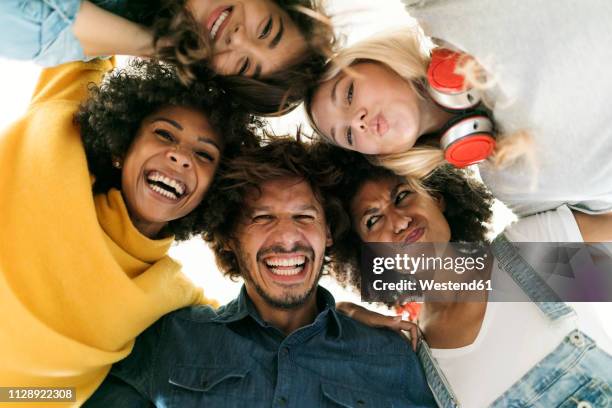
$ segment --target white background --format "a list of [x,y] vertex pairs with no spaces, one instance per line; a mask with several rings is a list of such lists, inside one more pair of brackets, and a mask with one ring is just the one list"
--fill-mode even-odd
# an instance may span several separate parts
[[[396,0],[375,1],[369,0],[330,0],[327,9],[334,17],[334,24],[347,38],[347,45],[380,30],[413,24],[413,20],[407,15],[402,5]],[[205,288],[207,296],[217,299],[223,304],[235,297],[241,285],[223,277],[216,267],[212,253],[199,238],[175,245],[171,250],[171,255],[183,263],[185,273],[199,285]],[[24,112],[27,106],[40,70],[36,65],[28,62],[9,61],[0,58],[0,131]],[[301,108],[282,118],[270,120],[271,125],[277,135],[288,133],[294,134],[298,124],[305,122]],[[360,301],[358,296],[342,289],[330,279],[324,277],[322,283],[333,292],[337,300]],[[495,231],[501,231],[513,218],[503,206],[498,204],[495,208]],[[612,303],[597,305],[600,320],[606,323],[608,333],[612,333]],[[121,58],[120,63],[126,61]]]

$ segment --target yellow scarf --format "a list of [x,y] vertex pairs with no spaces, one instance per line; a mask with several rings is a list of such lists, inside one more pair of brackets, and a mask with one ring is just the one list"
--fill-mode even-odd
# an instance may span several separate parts
[[30,108],[26,115],[0,136],[0,309],[3,313],[0,328],[0,387],[76,387],[77,403],[52,405],[56,407],[80,405],[94,392],[113,364],[129,354],[136,336],[164,314],[185,306],[206,302],[201,289],[196,287],[182,274],[180,265],[166,255],[173,238],[151,240],[141,234],[132,224],[120,192],[116,190],[93,197],[86,159],[78,130],[73,125],[72,118],[81,100],[85,99],[87,83],[100,81],[102,75],[113,67],[112,61],[96,61],[88,63],[72,63],[43,71]]

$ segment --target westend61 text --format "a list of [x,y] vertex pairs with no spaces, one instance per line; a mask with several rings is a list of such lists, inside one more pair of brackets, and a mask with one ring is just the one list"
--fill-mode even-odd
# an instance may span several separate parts
[[414,291],[418,289],[422,291],[455,291],[459,290],[468,291],[481,291],[483,290],[492,291],[492,287],[491,280],[475,280],[468,282],[455,282],[451,281],[443,282],[438,282],[434,280],[419,280],[418,282],[406,280],[402,280],[398,282],[385,282],[381,280],[375,280],[373,283],[374,290],[379,291]]
[[474,269],[482,271],[485,267],[485,261],[486,255],[474,258],[472,257],[434,257],[422,255],[417,257],[406,255],[397,254],[393,257],[377,257],[373,258],[373,266],[372,270],[374,274],[382,274],[387,270],[404,271],[410,274],[414,274],[420,270],[442,270],[453,271],[458,274],[462,274],[466,271]]

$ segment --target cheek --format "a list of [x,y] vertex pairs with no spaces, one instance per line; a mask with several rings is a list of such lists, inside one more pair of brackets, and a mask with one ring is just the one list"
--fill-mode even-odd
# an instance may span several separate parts
[[215,164],[214,166],[209,164],[209,165],[202,166],[198,170],[196,175],[198,184],[197,189],[198,190],[197,195],[201,198],[203,198],[211,185],[217,170],[217,165]]
[[217,54],[210,58],[209,63],[213,70],[217,73],[223,75],[230,75],[234,73],[230,70],[231,63],[231,59],[230,52],[224,52],[221,54]]
[[442,213],[437,213],[435,219],[435,237],[432,237],[438,242],[446,242],[450,241],[451,236],[450,227],[446,219]]
[[122,166],[121,177],[121,188],[124,193],[131,194],[135,190],[137,182],[140,172],[140,167],[138,157],[133,153],[129,153],[127,154]]

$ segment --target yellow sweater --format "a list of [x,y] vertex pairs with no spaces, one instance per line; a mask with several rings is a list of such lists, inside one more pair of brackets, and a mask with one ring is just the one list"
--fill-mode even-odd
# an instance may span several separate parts
[[87,97],[87,84],[99,82],[105,73],[113,68],[112,61],[95,61],[88,63],[72,63],[43,71],[27,114],[0,135],[0,382],[0,387],[76,387],[77,403],[51,405],[55,407],[81,405],[102,382],[111,365],[130,354],[136,336],[164,314],[187,305],[206,302],[202,292],[183,275],[179,265],[166,255],[173,239],[151,240],[139,233],[130,221],[121,193],[116,190],[93,197],[91,190],[91,181],[80,136],[72,121],[79,104]]

